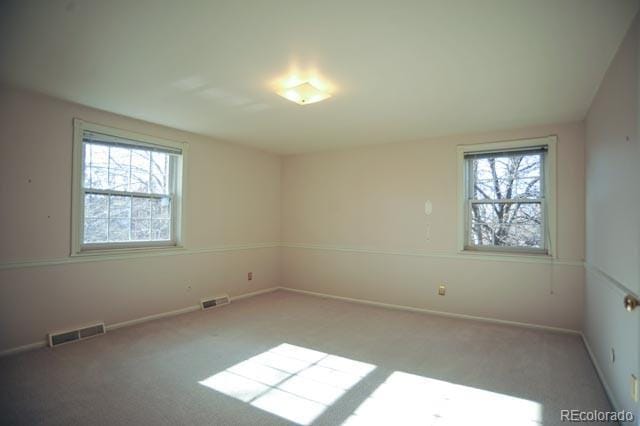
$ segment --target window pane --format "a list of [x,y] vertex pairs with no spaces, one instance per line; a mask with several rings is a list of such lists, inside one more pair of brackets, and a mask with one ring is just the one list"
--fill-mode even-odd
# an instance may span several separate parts
[[131,226],[131,239],[136,241],[140,241],[151,240],[151,219],[132,219]]
[[[172,192],[171,159],[173,154],[159,152],[142,146],[128,145],[128,141],[118,142],[103,141],[89,142],[89,135],[83,143],[83,174],[81,182],[84,189],[84,243],[119,243],[149,241],[170,241],[172,232],[172,213],[171,208]],[[145,194],[154,194],[154,197],[146,197]]]
[[169,180],[168,182],[169,174],[168,172],[169,160],[168,154],[152,152],[151,155],[151,173],[150,192],[158,194],[168,194]]
[[141,218],[150,219],[151,217],[151,204],[152,200],[147,198],[133,197],[132,200],[132,218],[143,219]]
[[91,145],[83,144],[83,187],[90,187],[91,177],[91,166],[90,162],[91,152]]
[[83,182],[84,188],[91,188],[104,189],[108,188],[108,169],[109,147],[102,145],[83,143],[84,159]]
[[130,149],[118,147],[110,147],[109,154],[109,189],[121,191],[127,191],[129,183],[130,159]]
[[108,220],[106,219],[85,219],[84,230],[84,242],[88,243],[107,242],[107,224]]
[[85,220],[84,243],[93,243],[123,242],[136,241],[166,241],[171,239],[171,223],[170,198],[149,198],[129,196],[121,196],[97,194],[85,194]]
[[85,218],[108,218],[108,196],[104,195],[94,194],[85,194],[85,199],[84,210]]
[[543,220],[541,203],[495,203],[479,204],[471,204],[471,219],[469,240],[473,245],[484,246],[496,246],[542,248],[544,239],[542,232],[542,226]]
[[130,191],[145,193],[149,192],[150,166],[150,157],[151,153],[148,151],[134,149],[132,150],[131,165],[131,182]]
[[470,171],[472,175],[474,185],[471,192],[471,199],[489,199],[493,200],[525,198],[542,198],[543,194],[541,184],[542,154],[516,155],[511,154],[502,156],[498,153],[495,157],[489,158],[471,159]]
[[93,168],[95,166],[100,167],[108,167],[109,161],[109,148],[107,145],[95,144],[84,144],[89,145],[90,155],[90,163]]
[[91,175],[90,180],[90,188],[95,189],[109,189],[108,171],[108,167],[104,167],[92,166],[90,170]]
[[128,192],[166,194],[170,194],[170,165],[171,154],[146,150],[142,148],[115,146],[86,142],[83,143],[84,157],[83,183],[84,188],[101,189]]
[[512,186],[510,190],[510,196],[512,199],[519,198],[526,198],[530,199],[535,198],[541,198],[544,196],[541,192],[541,184],[540,177],[518,177],[513,180]]
[[152,219],[152,240],[170,240],[170,221],[166,219]]
[[543,248],[545,240],[543,233],[544,215],[541,202],[520,203],[519,200],[540,200],[544,198],[543,171],[544,154],[540,152],[506,151],[506,152],[474,157],[467,159],[469,177],[469,200],[490,201],[486,203],[470,203],[468,244],[476,246],[488,246],[534,248]]
[[151,200],[152,214],[153,219],[170,219],[170,202],[168,198],[163,198],[161,199],[155,199]]
[[124,242],[130,240],[129,233],[130,224],[130,219],[109,219],[109,242]]
[[126,196],[110,196],[109,216],[111,219],[120,218],[130,218],[131,202],[131,198]]

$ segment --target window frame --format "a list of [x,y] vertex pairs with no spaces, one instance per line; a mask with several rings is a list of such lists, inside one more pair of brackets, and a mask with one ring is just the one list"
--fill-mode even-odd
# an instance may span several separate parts
[[[544,256],[556,258],[556,154],[557,136],[553,135],[544,137],[464,145],[457,146],[458,167],[458,252],[465,254],[477,254],[517,256]],[[469,163],[465,158],[465,154],[485,152],[505,152],[534,148],[546,145],[547,149],[542,166],[541,176],[545,196],[540,200],[544,218],[542,228],[544,244],[542,249],[537,248],[496,246],[475,246],[469,244],[470,209],[469,205],[471,201],[469,198],[471,181],[469,167]]]
[[[184,248],[185,242],[185,228],[184,223],[186,199],[186,170],[188,147],[188,142],[179,142],[87,122],[74,117],[72,192],[71,256],[98,255],[120,253],[180,249]],[[172,170],[170,174],[174,191],[170,196],[171,202],[171,240],[165,241],[136,241],[96,243],[87,244],[83,243],[84,225],[84,190],[83,186],[84,170],[83,141],[85,131],[98,133],[118,139],[118,143],[144,148],[167,148],[181,151],[181,156],[171,158],[170,166]],[[154,194],[140,194],[146,197],[153,198]],[[123,191],[105,190],[109,193],[117,193]],[[135,193],[126,191],[122,193],[128,195]]]

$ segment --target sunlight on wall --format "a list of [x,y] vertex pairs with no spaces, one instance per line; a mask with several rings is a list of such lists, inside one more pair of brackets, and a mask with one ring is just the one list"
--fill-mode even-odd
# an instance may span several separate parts
[[308,425],[350,388],[375,369],[373,365],[285,343],[233,366],[198,383],[249,404],[256,407],[302,425]]
[[542,424],[542,406],[536,402],[501,394],[402,372],[395,372],[367,398],[343,424],[347,426],[389,424],[408,424],[441,426],[448,425],[462,425],[466,424],[499,426],[538,425]]

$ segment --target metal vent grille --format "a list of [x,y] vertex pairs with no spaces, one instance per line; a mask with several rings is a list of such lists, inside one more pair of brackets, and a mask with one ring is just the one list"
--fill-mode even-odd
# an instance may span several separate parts
[[214,299],[212,300],[206,300],[202,302],[202,308],[205,309],[211,308],[216,306],[216,300]]
[[80,338],[78,331],[72,331],[68,332],[54,335],[51,336],[50,340],[51,346],[55,346],[66,343],[74,341],[81,339]]
[[81,329],[80,332],[80,338],[86,338],[95,336],[100,334],[104,334],[105,333],[105,329],[103,324],[99,324],[97,325]]
[[105,327],[103,323],[99,323],[97,324],[75,329],[49,333],[49,346],[53,347],[72,342],[82,340],[104,334],[106,331]]
[[201,300],[201,307],[204,311],[205,310],[213,308],[217,306],[225,305],[230,303],[230,299],[228,295],[223,295],[217,297],[205,299]]

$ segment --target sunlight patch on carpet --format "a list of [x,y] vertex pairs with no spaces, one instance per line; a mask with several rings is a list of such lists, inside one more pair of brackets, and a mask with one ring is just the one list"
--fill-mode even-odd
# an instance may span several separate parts
[[367,398],[343,424],[343,426],[377,425],[390,424],[443,426],[448,425],[463,425],[468,424],[494,426],[533,426],[542,424],[542,406],[536,402],[511,396],[407,373],[395,371]]
[[289,344],[285,343],[230,367],[226,370],[198,382],[204,386],[301,425],[308,425],[313,421],[348,390],[376,368],[374,365]]

